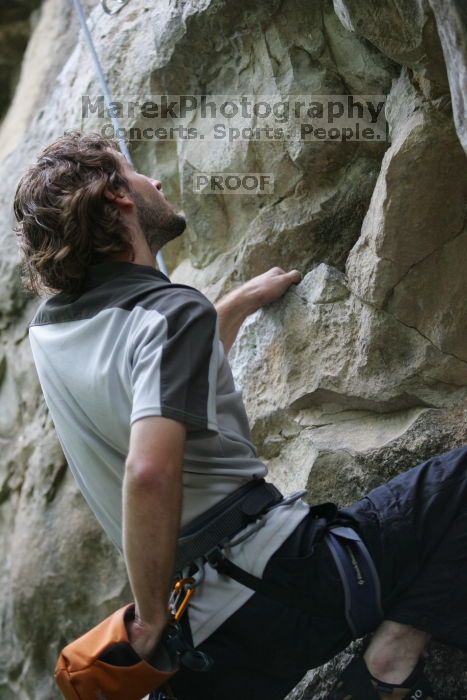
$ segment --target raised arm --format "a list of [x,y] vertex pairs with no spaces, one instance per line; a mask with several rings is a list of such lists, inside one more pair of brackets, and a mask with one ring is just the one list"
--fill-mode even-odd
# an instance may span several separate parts
[[246,317],[265,305],[272,303],[282,296],[292,284],[298,284],[301,280],[301,273],[295,269],[287,273],[281,267],[274,267],[266,272],[253,278],[239,287],[231,291],[223,297],[215,304],[219,319],[219,336],[224,346],[224,351],[228,353],[235,340],[239,330]]

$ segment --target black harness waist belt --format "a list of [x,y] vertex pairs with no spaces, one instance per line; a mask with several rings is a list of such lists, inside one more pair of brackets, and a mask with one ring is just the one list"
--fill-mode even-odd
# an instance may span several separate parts
[[272,484],[267,482],[262,478],[253,478],[182,528],[178,540],[178,548],[176,558],[175,571],[178,572],[201,557],[206,558],[210,551],[223,544],[225,540],[237,534],[249,524],[254,522],[272,506],[283,501],[283,497],[279,490]]

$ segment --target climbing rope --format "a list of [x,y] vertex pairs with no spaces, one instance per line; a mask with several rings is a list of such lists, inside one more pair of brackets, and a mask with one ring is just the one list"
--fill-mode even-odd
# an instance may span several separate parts
[[[95,47],[80,0],[71,0],[76,10],[84,35],[85,40],[93,59],[95,67],[104,95],[105,103],[108,108],[113,101],[112,96],[98,56]],[[130,164],[134,165],[127,146],[127,144],[121,135],[120,124],[118,118],[114,113],[114,109],[109,111],[112,124],[119,144],[120,150]],[[108,9],[107,0],[102,0],[102,4],[103,8],[107,14],[115,14],[121,10],[130,0],[112,0],[121,7],[112,11]],[[168,276],[162,253],[159,251],[156,256],[156,261],[161,272]]]

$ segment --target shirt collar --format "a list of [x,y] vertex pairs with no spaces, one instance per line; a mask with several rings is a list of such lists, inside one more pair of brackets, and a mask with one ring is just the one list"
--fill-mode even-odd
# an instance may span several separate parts
[[140,271],[144,271],[152,275],[157,278],[170,282],[169,278],[159,270],[151,266],[134,263],[127,261],[104,261],[106,262],[97,263],[90,265],[87,269],[83,281],[83,288],[89,289],[100,285],[118,276],[131,274]]

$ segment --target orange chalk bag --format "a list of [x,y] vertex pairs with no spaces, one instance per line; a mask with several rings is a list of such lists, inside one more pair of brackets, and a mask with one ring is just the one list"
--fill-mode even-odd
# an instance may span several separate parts
[[178,671],[181,663],[197,671],[207,670],[211,665],[210,658],[192,647],[183,636],[179,622],[186,610],[196,588],[195,579],[183,577],[175,582],[169,602],[170,620],[150,660],[143,660],[132,647],[128,639],[127,624],[135,617],[135,604],[131,603],[122,607],[89,631],[65,647],[61,652],[55,668],[55,680],[65,700],[140,700],[150,692],[159,688],[167,687],[167,697],[172,696],[166,682]]

